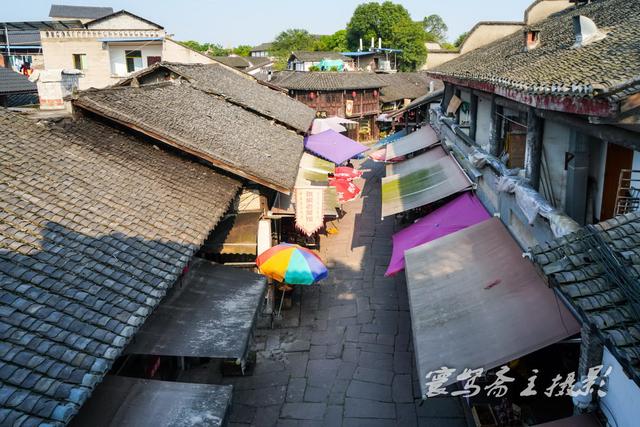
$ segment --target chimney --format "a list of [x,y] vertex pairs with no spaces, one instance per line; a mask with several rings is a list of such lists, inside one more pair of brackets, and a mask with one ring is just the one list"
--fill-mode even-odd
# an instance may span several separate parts
[[532,28],[528,28],[524,30],[525,44],[524,51],[530,51],[538,47],[541,41],[540,30]]
[[361,37],[359,40],[359,51],[363,51],[363,40]]
[[375,38],[373,37],[371,37],[371,44],[370,49],[373,50],[375,46]]
[[575,41],[573,48],[580,48],[605,38],[606,34],[600,31],[595,23],[590,19],[585,16],[578,15],[573,17],[573,22]]
[[379,37],[378,40],[378,49],[381,49],[382,48],[382,44],[381,37]]

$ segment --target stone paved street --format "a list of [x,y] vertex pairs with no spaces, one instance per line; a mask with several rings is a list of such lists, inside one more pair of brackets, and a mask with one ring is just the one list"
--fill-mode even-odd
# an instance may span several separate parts
[[380,177],[383,173],[383,165],[367,162],[360,168],[371,169],[359,183],[363,190],[363,198],[345,205],[348,214],[337,224],[340,233],[321,239],[321,254],[330,269],[330,278],[319,285],[304,288],[296,300],[294,308],[285,313],[286,321],[277,329],[258,329],[256,336],[258,359],[254,376],[224,379],[235,386],[234,399],[229,425],[284,426],[415,426],[467,426],[459,400],[451,398],[433,399],[420,405],[419,394],[412,353],[410,315],[404,277],[385,279],[384,274],[391,250],[392,220],[380,221]]

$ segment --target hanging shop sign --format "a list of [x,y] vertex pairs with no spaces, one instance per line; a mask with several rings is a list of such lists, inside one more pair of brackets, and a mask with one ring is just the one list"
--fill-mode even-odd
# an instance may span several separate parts
[[324,224],[324,195],[325,187],[319,187],[317,188],[296,188],[295,193],[296,223],[296,227],[308,236],[310,236],[320,229]]
[[353,110],[354,104],[353,100],[346,100],[345,107],[345,115],[348,116],[352,116],[353,114]]

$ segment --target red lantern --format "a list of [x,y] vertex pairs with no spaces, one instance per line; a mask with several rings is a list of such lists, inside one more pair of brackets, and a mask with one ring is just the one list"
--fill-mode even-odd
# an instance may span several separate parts
[[315,99],[315,94],[314,92],[310,92],[309,96],[311,100]]
[[352,98],[353,98],[355,99],[357,95],[356,91],[352,91]]

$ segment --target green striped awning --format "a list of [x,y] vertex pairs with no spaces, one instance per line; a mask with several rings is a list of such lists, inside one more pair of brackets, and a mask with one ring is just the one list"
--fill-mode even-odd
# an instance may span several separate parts
[[420,162],[415,162],[404,168],[403,174],[396,174],[388,176],[382,179],[382,218],[432,203],[451,195],[472,188],[471,182],[453,158],[448,156],[438,158],[424,159]]

